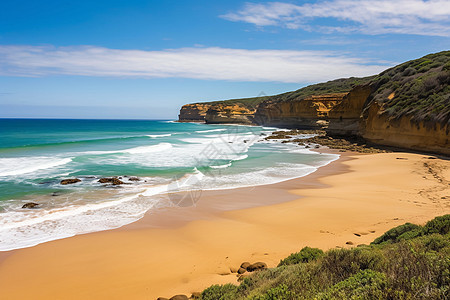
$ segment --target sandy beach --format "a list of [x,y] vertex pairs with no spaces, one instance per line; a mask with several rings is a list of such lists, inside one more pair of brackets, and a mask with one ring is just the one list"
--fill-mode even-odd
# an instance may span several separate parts
[[153,299],[201,291],[212,284],[237,283],[237,276],[229,271],[245,261],[264,261],[272,268],[283,258],[305,246],[327,249],[337,247],[353,247],[359,244],[369,243],[388,229],[407,222],[422,224],[436,216],[450,213],[450,160],[429,155],[398,152],[366,155],[346,153],[338,160],[305,177],[271,185],[229,190],[203,192],[195,206],[168,208],[149,213],[139,221],[119,229],[82,235],[41,244],[34,247],[0,253],[0,281],[1,299]]

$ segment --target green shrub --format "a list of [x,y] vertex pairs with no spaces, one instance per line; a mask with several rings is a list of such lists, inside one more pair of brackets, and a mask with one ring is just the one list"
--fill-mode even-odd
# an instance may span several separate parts
[[306,263],[315,260],[323,255],[323,251],[320,249],[316,248],[304,247],[304,248],[299,251],[301,252],[294,253],[292,254],[288,257],[280,261],[281,262],[277,265],[279,266],[296,264],[301,263]]
[[320,272],[324,283],[328,280],[332,285],[347,278],[355,274],[361,270],[370,269],[377,270],[384,264],[382,255],[379,250],[369,247],[361,247],[363,248],[345,249],[334,249],[327,251],[320,262],[320,264],[318,272]]
[[230,284],[212,286],[202,292],[202,300],[229,300],[233,299],[264,300],[281,299],[285,300],[298,299],[448,299],[450,292],[450,235],[448,227],[449,214],[432,220],[423,227],[407,223],[390,230],[378,238],[378,242],[373,245],[365,246],[349,249],[332,249],[323,253],[317,249],[307,247],[283,260],[279,267],[256,272],[247,277],[237,286]]
[[287,286],[288,285],[282,284],[280,285],[275,287],[268,290],[265,294],[258,296],[252,298],[252,300],[284,300],[297,299],[294,292],[289,290]]
[[425,234],[429,234],[438,233],[444,235],[450,232],[450,214],[448,214],[443,216],[437,217],[427,223],[423,228],[424,235]]
[[334,285],[327,291],[318,295],[317,299],[367,299],[386,299],[386,293],[385,289],[387,284],[386,276],[382,273],[368,269],[366,270],[360,271],[356,274]]
[[202,294],[202,300],[234,300],[238,297],[236,297],[236,293],[238,288],[236,285],[230,284],[226,284],[224,285],[215,285],[211,286],[203,291]]
[[391,229],[385,233],[381,236],[374,240],[371,244],[380,244],[388,242],[397,242],[402,239],[405,239],[418,236],[419,235],[421,231],[421,227],[417,225],[410,223],[406,223],[404,224]]

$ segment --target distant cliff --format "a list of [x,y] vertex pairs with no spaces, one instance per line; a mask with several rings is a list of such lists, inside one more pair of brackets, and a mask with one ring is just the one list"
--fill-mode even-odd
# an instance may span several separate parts
[[340,79],[313,85],[295,91],[273,96],[189,104],[182,107],[179,118],[180,121],[203,121],[207,123],[235,123],[310,129],[321,128],[335,135],[357,135],[375,143],[411,149],[436,152],[450,155],[449,139],[450,105],[450,51],[444,51],[404,63],[373,77]]

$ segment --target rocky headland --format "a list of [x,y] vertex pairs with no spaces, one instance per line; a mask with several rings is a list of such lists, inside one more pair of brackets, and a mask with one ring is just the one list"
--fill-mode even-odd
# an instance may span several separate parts
[[450,51],[443,51],[401,64],[374,76],[362,78],[353,78],[340,79],[308,86],[295,91],[278,95],[252,98],[189,104],[183,106],[180,112],[179,121],[186,122],[193,121],[214,124],[238,123],[301,129],[324,130],[332,136],[356,137],[370,143],[450,155],[449,138],[450,102]]

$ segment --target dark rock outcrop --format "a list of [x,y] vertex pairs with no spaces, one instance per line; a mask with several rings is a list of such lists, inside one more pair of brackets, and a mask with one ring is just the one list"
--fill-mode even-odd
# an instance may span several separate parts
[[21,207],[24,209],[32,209],[37,208],[41,205],[40,204],[32,202],[29,202],[25,204]]
[[75,179],[67,179],[61,180],[60,184],[63,185],[73,184],[76,183],[81,182],[81,180],[77,178],[73,178]]
[[101,178],[97,181],[100,183],[111,183],[113,185],[120,185],[125,183],[119,179],[115,177],[111,177],[113,178]]

